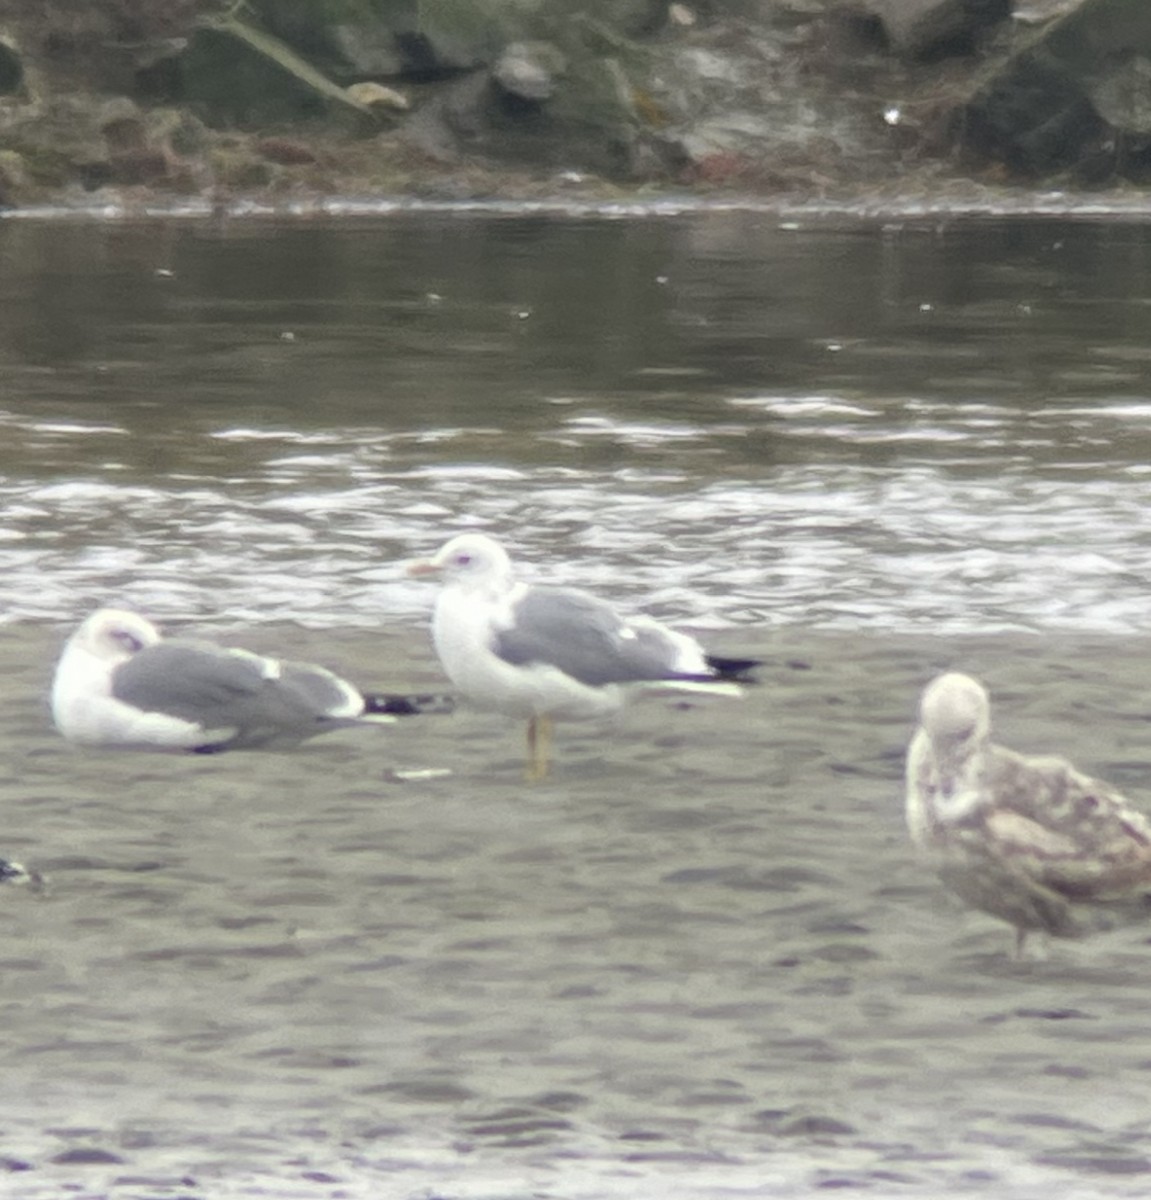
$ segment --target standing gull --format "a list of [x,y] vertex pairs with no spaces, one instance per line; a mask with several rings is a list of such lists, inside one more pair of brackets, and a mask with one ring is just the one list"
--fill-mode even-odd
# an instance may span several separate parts
[[1074,937],[1151,915],[1151,823],[1111,786],[1080,773],[1059,757],[1027,757],[992,743],[990,736],[990,705],[986,689],[968,675],[950,673],[939,676],[924,690],[920,705],[920,725],[910,745],[907,763],[906,818],[913,843],[932,860],[945,885],[969,903],[1012,925],[1016,931],[1016,955],[1021,957],[1027,933],[1039,930],[1058,937]]
[[360,725],[390,723],[396,716],[450,708],[444,697],[366,695],[329,670],[316,665],[269,658],[192,639],[163,640],[155,625],[136,613],[102,608],[87,618],[68,640],[57,667],[50,700],[56,728],[68,739],[82,744],[126,748],[192,751],[202,753],[244,748],[280,748],[331,730]]
[[465,534],[451,539],[430,559],[411,564],[410,575],[439,574],[444,578],[433,621],[434,644],[444,669],[461,693],[480,706],[528,720],[528,780],[539,781],[547,775],[553,719],[594,719],[617,711],[631,692],[667,688],[737,695],[758,661],[707,656],[696,641],[645,616],[624,618],[597,597],[576,589],[529,585],[515,580],[511,561],[501,545],[485,535]]

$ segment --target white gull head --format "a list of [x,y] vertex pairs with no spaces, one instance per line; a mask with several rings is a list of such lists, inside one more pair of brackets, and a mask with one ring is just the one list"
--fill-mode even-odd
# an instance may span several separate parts
[[152,623],[138,613],[106,607],[95,612],[84,621],[69,640],[69,647],[82,651],[103,662],[113,665],[127,660],[144,648],[159,643],[162,636]]
[[114,672],[137,654],[161,641],[161,634],[146,618],[129,611],[105,608],[92,613],[68,639],[56,669],[51,692],[51,707],[55,724],[65,736],[75,741],[99,743],[116,720],[107,714],[122,707],[110,700]]
[[936,677],[924,691],[920,706],[920,723],[930,739],[935,755],[944,761],[965,757],[983,744],[990,735],[990,706],[988,693],[978,681],[964,674],[952,672]]
[[937,821],[957,821],[979,809],[987,799],[982,783],[983,770],[990,743],[990,704],[987,692],[979,682],[969,676],[953,672],[936,677],[926,688],[920,701],[920,726],[913,740],[908,754],[906,816],[913,840],[922,847],[933,840]]
[[439,574],[446,585],[456,585],[469,589],[499,593],[511,588],[513,580],[513,566],[507,553],[497,541],[483,534],[468,533],[456,536],[443,545],[430,559],[414,563],[408,568],[411,575]]

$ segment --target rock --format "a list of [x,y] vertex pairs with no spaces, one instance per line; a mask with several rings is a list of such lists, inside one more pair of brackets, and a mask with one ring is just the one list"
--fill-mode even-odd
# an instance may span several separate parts
[[1099,116],[1117,131],[1143,137],[1151,135],[1151,59],[1134,53],[1125,60],[1114,63],[1102,78],[1085,80],[1087,94]]
[[345,85],[357,80],[409,78],[427,81],[495,65],[507,45],[540,39],[557,40],[577,23],[599,25],[613,37],[631,38],[653,34],[667,24],[669,0],[426,0],[386,3],[370,0],[319,0],[290,4],[280,0],[248,0],[262,27],[285,41],[335,81]]
[[[437,91],[403,126],[404,139],[439,161],[457,161],[477,154],[505,162],[530,163],[546,170],[577,169],[612,175],[633,173],[642,120],[637,115],[631,71],[645,61],[643,50],[603,23],[573,18],[555,23],[556,41],[525,38],[513,40],[488,71],[476,71]],[[560,0],[537,0],[541,9],[551,11]]]
[[225,137],[212,148],[209,159],[211,177],[219,192],[262,190],[272,184],[277,174],[275,166],[268,160],[259,155],[255,148],[239,137]]
[[386,78],[397,77],[403,74],[407,65],[405,56],[398,43],[395,29],[378,21],[334,25],[324,34],[328,49],[329,69],[333,79],[339,82],[366,77]]
[[0,30],[0,95],[16,95],[23,89],[25,81],[25,69],[23,56],[14,38]]
[[[604,18],[611,6],[565,0],[569,17],[551,22],[547,35],[513,37],[488,69],[425,93],[422,103],[400,129],[405,141],[441,163],[461,162],[478,156],[551,170],[593,174],[624,180],[670,180],[732,186],[785,187],[791,182],[823,184],[822,164],[855,154],[878,179],[890,174],[891,132],[884,124],[881,100],[869,112],[841,81],[813,82],[812,60],[822,63],[828,55],[826,26],[797,14],[791,3],[750,5],[761,15],[724,19],[715,3],[693,5],[708,14],[694,25],[677,23],[656,40],[638,43]],[[557,13],[562,0],[536,0],[536,15]],[[645,8],[643,19],[668,19],[669,4]]]
[[[648,36],[660,30],[668,22],[670,5],[669,0],[580,0],[566,5],[569,11],[576,10],[613,28],[628,37]],[[557,16],[559,15],[559,4],[552,4]]]
[[177,61],[178,75],[176,99],[186,104],[210,126],[218,127],[275,124],[323,116],[324,104],[312,90],[304,86],[293,76],[279,69],[248,47],[219,31],[209,28],[198,31]]
[[746,152],[752,153],[770,138],[772,130],[768,120],[753,113],[733,111],[701,122],[693,126],[679,139],[679,143],[690,162],[703,163],[710,159],[722,160],[726,159],[737,160]]
[[16,207],[30,199],[34,193],[33,185],[25,160],[19,153],[11,150],[0,150],[0,208]]
[[342,85],[368,78],[439,77],[491,64],[506,36],[504,26],[514,30],[524,14],[531,16],[543,0],[425,0],[383,4],[365,0],[311,0],[307,3],[286,4],[283,0],[249,0],[263,27],[282,40]]
[[283,137],[270,137],[259,139],[256,143],[256,149],[268,161],[282,165],[314,165],[318,160],[317,156],[311,148],[298,141]]
[[498,85],[509,95],[534,103],[544,102],[554,94],[557,86],[557,78],[563,74],[567,65],[565,57],[558,47],[548,42],[514,42],[504,50],[493,70],[493,76]]
[[439,75],[463,72],[492,63],[508,33],[517,27],[513,19],[505,25],[500,9],[512,7],[505,2],[460,4],[454,0],[435,0],[421,5],[418,28],[400,35],[397,40],[405,55],[407,72],[419,75]]
[[[1146,92],[1151,56],[1151,6],[1143,0],[1080,0],[1069,12],[1033,29],[989,67],[962,112],[966,143],[983,155],[1000,159],[1016,170],[1034,176],[1074,167],[1093,181],[1124,169],[1140,173],[1140,158],[1149,150],[1142,139],[1151,138],[1151,111]],[[1117,140],[1123,142],[1125,161],[1117,149]]]
[[457,161],[467,153],[483,135],[485,121],[484,114],[490,103],[491,82],[482,73],[476,73],[442,87],[413,113],[403,126],[401,132],[405,142],[436,162],[445,163]]
[[[455,169],[461,189],[475,188],[477,174],[498,163],[529,167],[534,183],[608,177],[726,187],[818,190],[890,182],[959,142],[1035,177],[1075,168],[1078,179],[1151,178],[1151,0],[1017,0],[1012,25],[995,33],[1012,0],[247,0],[99,0],[76,6],[61,0],[0,0],[0,203],[14,203],[74,184],[241,188],[332,187],[389,172],[413,188],[438,171],[410,153],[411,145]],[[929,67],[895,61],[885,48],[906,60],[952,57]],[[834,20],[848,10],[864,19]]]
[[147,141],[147,130],[143,116],[137,105],[126,97],[117,97],[101,107],[97,115],[97,124],[111,154],[143,149]]
[[396,33],[414,27],[417,5],[413,2],[374,6],[369,0],[310,0],[304,3],[285,3],[281,0],[250,0],[248,7],[261,27],[290,46],[330,76],[336,83],[345,84],[367,77],[384,77],[398,75],[403,69],[404,58],[396,43]]
[[94,156],[84,167],[88,184],[144,185],[185,190],[193,186],[196,175],[193,165],[178,154],[173,144],[174,134],[189,144],[194,142],[194,121],[185,122],[175,111],[160,109],[145,112],[126,97],[118,97],[107,102],[97,110],[96,121],[105,143],[106,155],[103,159]]
[[172,109],[143,110],[126,97],[110,98],[78,94],[49,96],[36,103],[9,109],[0,106],[0,152],[6,159],[4,194],[18,199],[46,188],[58,188],[77,182],[90,189],[109,184],[144,185],[183,190],[195,188],[202,180],[194,155],[199,153],[196,121]]
[[892,49],[902,57],[910,59],[939,56],[948,53],[969,53],[980,35],[1011,15],[1011,0],[863,0],[862,4],[852,6],[878,20]]
[[869,113],[856,92],[836,79],[824,85],[812,67],[814,54],[827,56],[827,25],[796,23],[783,12],[775,22],[713,21],[661,41],[642,80],[637,108],[649,137],[662,143],[662,158],[684,182],[721,186],[772,188],[823,186],[828,160],[844,159],[850,146],[854,162],[874,164],[876,172],[889,169],[886,153],[890,138],[882,123],[882,105]]

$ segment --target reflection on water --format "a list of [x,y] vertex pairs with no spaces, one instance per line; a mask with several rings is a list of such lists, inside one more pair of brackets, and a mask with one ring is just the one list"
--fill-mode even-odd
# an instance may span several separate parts
[[473,524],[507,536],[521,556],[563,581],[581,580],[697,625],[762,622],[849,628],[1142,628],[1151,557],[1151,403],[1147,396],[1150,231],[1144,226],[1011,221],[793,228],[765,215],[712,213],[654,221],[442,216],[350,223],[0,224],[0,539],[5,553],[0,598],[6,617],[59,617],[114,597],[166,617],[358,623],[423,615],[428,597],[402,579],[397,562]]

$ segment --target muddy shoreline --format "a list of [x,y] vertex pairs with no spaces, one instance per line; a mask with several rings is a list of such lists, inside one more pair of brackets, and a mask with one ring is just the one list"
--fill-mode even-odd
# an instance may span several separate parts
[[[209,759],[75,751],[49,729],[43,695],[63,629],[15,624],[0,630],[0,738],[6,820],[1,850],[50,876],[47,891],[4,890],[0,1052],[7,1082],[0,1124],[12,1198],[35,1200],[77,1183],[103,1196],[531,1196],[719,1196],[771,1182],[786,1196],[846,1185],[921,1197],[992,1186],[1014,1195],[1138,1196],[1151,1169],[1151,1135],[1145,1111],[1151,928],[1054,946],[1047,961],[1012,963],[1008,929],[953,902],[915,860],[902,829],[900,767],[918,688],[936,671],[954,666],[984,677],[993,692],[1001,739],[1024,750],[1059,750],[1143,800],[1151,788],[1151,704],[1142,681],[1146,639],[1003,635],[942,639],[881,633],[727,632],[714,648],[765,656],[764,684],[739,702],[637,704],[610,727],[561,726],[553,778],[536,788],[523,783],[520,730],[478,711],[409,721],[387,732],[339,733],[291,754],[232,754]],[[305,631],[267,626],[247,631],[245,645],[318,659],[369,686],[440,688],[425,629]],[[402,782],[395,769],[446,768],[452,775]]]

